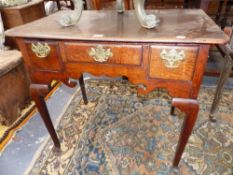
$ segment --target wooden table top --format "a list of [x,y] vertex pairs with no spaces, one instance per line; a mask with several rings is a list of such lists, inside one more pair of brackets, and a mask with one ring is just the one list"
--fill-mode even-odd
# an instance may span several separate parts
[[153,29],[146,29],[140,26],[140,25],[136,18],[134,11],[127,11],[123,14],[119,14],[115,11],[84,11],[79,22],[75,26],[67,27],[68,28],[61,27],[57,21],[64,15],[72,13],[70,10],[64,11],[60,11],[54,14],[27,24],[6,31],[6,36],[16,37],[31,38],[56,39],[81,40],[115,41],[134,42],[155,42],[190,43],[222,44],[227,42],[228,38],[208,15],[200,9],[172,9],[168,10],[154,10],[149,12],[155,14],[160,20],[159,26]]

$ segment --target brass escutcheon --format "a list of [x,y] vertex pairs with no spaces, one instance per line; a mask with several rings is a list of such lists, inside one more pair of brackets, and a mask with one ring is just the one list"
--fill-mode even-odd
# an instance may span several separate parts
[[105,49],[104,49],[102,45],[97,45],[96,48],[91,48],[88,54],[96,61],[99,62],[106,62],[109,58],[113,56],[113,54],[110,49],[111,48]]
[[184,50],[179,51],[179,53],[176,49],[172,49],[168,51],[167,52],[164,48],[160,54],[161,59],[163,59],[166,67],[171,68],[175,68],[179,67],[181,60],[182,62],[185,58],[185,54]]
[[31,48],[32,50],[38,58],[46,58],[50,53],[51,49],[47,43],[42,44],[42,43],[39,42],[35,44],[33,43],[32,42]]

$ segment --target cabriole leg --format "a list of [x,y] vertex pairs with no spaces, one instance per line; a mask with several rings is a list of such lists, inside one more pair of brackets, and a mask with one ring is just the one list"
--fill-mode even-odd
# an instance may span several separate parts
[[222,70],[221,74],[219,78],[219,82],[218,83],[216,92],[214,98],[213,103],[211,107],[210,113],[210,117],[209,115],[211,121],[216,121],[215,115],[217,107],[219,103],[224,86],[228,79],[232,70],[233,66],[233,60],[230,55],[228,55],[224,58],[226,58],[226,63],[225,61],[224,66]]
[[180,135],[179,141],[177,147],[173,164],[174,167],[178,167],[178,165],[182,156],[184,150],[190,136],[198,115],[199,107],[197,100],[191,99],[174,98],[172,101],[172,106],[173,106],[179,109],[184,112],[185,112],[186,116],[183,123],[182,129]]
[[51,120],[46,104],[44,98],[45,96],[48,92],[48,85],[40,84],[31,84],[30,87],[30,94],[32,98],[35,102],[39,112],[49,133],[53,141],[56,148],[60,149],[60,143],[57,135]]
[[89,103],[88,102],[87,95],[86,94],[85,85],[83,77],[83,75],[81,75],[79,79],[79,82],[82,95],[84,103],[85,104]]
[[175,114],[175,108],[176,107],[172,106],[170,111],[170,115],[174,116]]

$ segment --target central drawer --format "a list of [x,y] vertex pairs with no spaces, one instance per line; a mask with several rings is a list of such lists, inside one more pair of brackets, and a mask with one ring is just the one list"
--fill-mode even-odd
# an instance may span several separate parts
[[123,44],[119,45],[115,44],[97,44],[81,43],[69,42],[65,42],[63,46],[65,51],[65,61],[70,62],[77,62],[90,63],[105,64],[103,63],[111,64],[136,65],[140,65],[142,61],[142,46],[140,45],[133,45]]

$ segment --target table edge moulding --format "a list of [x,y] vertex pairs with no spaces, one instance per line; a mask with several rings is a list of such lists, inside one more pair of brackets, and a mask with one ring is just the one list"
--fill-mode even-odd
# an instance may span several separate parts
[[198,115],[199,107],[197,99],[208,55],[210,44],[223,44],[227,42],[228,38],[214,22],[201,10],[156,10],[150,11],[147,13],[154,13],[159,18],[160,22],[156,28],[150,29],[143,28],[137,20],[136,14],[132,11],[126,11],[122,14],[119,14],[114,11],[83,11],[82,16],[78,23],[72,26],[62,28],[58,21],[62,15],[71,13],[71,11],[61,11],[49,16],[31,23],[17,27],[6,32],[7,36],[15,38],[22,53],[31,82],[30,89],[31,95],[50,134],[56,148],[60,148],[60,143],[50,118],[49,113],[44,100],[44,97],[48,90],[50,82],[55,79],[61,81],[69,87],[73,87],[77,84],[71,79],[78,79],[83,97],[84,103],[88,103],[83,77],[83,73],[87,72],[97,76],[102,75],[106,75],[111,77],[120,76],[126,76],[130,82],[136,85],[139,94],[146,94],[157,88],[165,88],[172,97],[172,114],[175,107],[186,113],[173,163],[174,168],[178,166],[181,157]]

